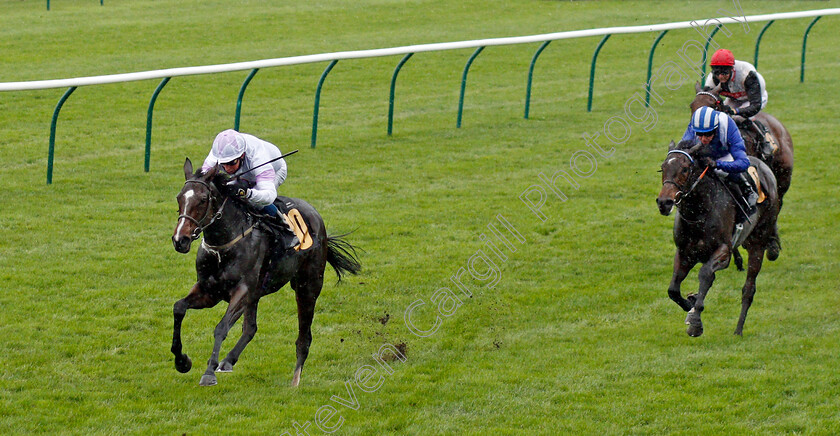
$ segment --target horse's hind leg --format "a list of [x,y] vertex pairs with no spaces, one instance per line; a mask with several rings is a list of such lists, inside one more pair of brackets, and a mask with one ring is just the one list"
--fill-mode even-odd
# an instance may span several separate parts
[[761,268],[764,255],[764,248],[754,248],[749,250],[748,269],[747,277],[742,292],[742,306],[739,319],[734,334],[737,335],[742,335],[743,328],[748,311],[752,303],[756,290],[756,278]]
[[296,352],[297,360],[291,386],[298,386],[300,379],[303,366],[308,356],[312,339],[311,330],[311,325],[313,320],[316,301],[321,291],[323,282],[323,277],[322,272],[310,276],[305,280],[300,281],[296,280],[292,280],[292,286],[296,293],[296,298],[298,309],[299,333],[296,343]]
[[188,373],[192,366],[192,362],[186,353],[182,353],[181,330],[182,322],[188,309],[201,309],[215,306],[219,300],[211,297],[201,292],[199,283],[196,283],[186,297],[176,302],[173,308],[174,319],[173,336],[171,351],[175,356],[175,365],[177,370],[182,373]]

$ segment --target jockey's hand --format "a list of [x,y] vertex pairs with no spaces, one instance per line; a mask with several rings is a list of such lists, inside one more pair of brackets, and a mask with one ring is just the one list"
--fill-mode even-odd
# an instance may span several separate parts
[[701,163],[707,167],[714,169],[716,168],[716,162],[713,158],[709,157],[704,157]]
[[236,196],[242,198],[246,198],[248,194],[249,189],[249,185],[247,181],[239,179],[235,179],[226,183],[224,188],[226,195],[231,196]]
[[737,110],[727,105],[723,105],[721,109],[721,111],[731,116],[737,114]]

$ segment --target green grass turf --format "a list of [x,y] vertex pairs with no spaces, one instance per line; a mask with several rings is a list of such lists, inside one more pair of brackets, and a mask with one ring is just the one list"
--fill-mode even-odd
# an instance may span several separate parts
[[[470,70],[462,129],[454,129],[461,72],[471,50],[417,54],[405,65],[398,80],[394,135],[387,137],[388,82],[399,57],[339,62],[323,89],[318,148],[309,148],[314,88],[326,63],[261,70],[253,80],[244,99],[241,129],[299,153],[289,159],[290,175],[280,192],[306,199],[318,208],[332,234],[355,230],[347,239],[362,249],[363,273],[337,286],[330,270],[316,312],[311,353],[299,389],[290,389],[297,319],[292,291],[284,289],[260,302],[259,331],[232,374],[221,374],[216,388],[199,388],[198,379],[212,347],[212,330],[226,306],[187,313],[182,339],[195,367],[186,375],[175,372],[170,351],[172,307],[194,281],[194,254],[176,254],[170,243],[185,156],[200,162],[217,131],[232,127],[236,97],[246,72],[174,78],[159,96],[155,110],[151,172],[143,172],[146,109],[157,80],[79,88],[65,104],[58,123],[53,185],[45,184],[50,117],[64,89],[0,93],[0,309],[0,431],[4,434],[295,434],[294,423],[309,423],[313,435],[318,408],[332,404],[342,434],[783,434],[836,434],[840,432],[837,321],[840,242],[836,138],[838,56],[835,17],[824,17],[809,35],[806,83],[798,83],[802,32],[811,19],[777,21],[763,38],[759,68],[768,82],[771,112],[787,125],[795,141],[796,169],[780,220],[784,249],[778,262],[765,262],[743,337],[733,337],[744,276],[732,268],[718,273],[704,312],[705,336],[693,339],[685,335],[684,314],[666,295],[672,262],[671,219],[659,215],[653,201],[660,187],[658,170],[669,140],[681,136],[694,86],[663,89],[657,124],[647,132],[634,123],[630,138],[567,194],[566,203],[549,196],[540,221],[518,197],[544,174],[566,169],[575,151],[587,149],[580,135],[598,132],[642,86],[652,34],[612,36],[598,59],[593,112],[585,112],[590,60],[599,37],[552,42],[536,66],[530,120],[523,120],[526,73],[537,44],[487,48]],[[55,0],[48,13],[43,2],[0,2],[1,81],[52,79],[242,61],[326,52],[718,17],[733,2],[387,1],[133,1]],[[526,238],[500,267],[499,280],[492,289],[466,275],[472,295],[427,338],[412,335],[403,318],[409,305],[421,298],[426,304],[415,311],[415,324],[427,329],[434,320],[431,297],[454,274],[484,245],[480,236],[500,213]],[[405,343],[407,362],[393,362],[376,393],[355,389],[356,411],[330,399],[349,398],[344,384],[385,343]],[[840,2],[741,2],[745,15],[836,7]],[[752,23],[748,35],[738,25],[716,39],[749,61],[761,23]],[[698,34],[691,29],[669,32],[657,49],[654,66],[680,61],[676,50]],[[683,285],[685,293],[697,287],[696,270]],[[236,326],[222,349],[226,352],[239,335]]]

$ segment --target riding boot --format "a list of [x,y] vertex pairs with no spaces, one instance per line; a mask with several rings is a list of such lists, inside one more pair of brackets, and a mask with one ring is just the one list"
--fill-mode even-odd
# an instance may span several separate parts
[[755,134],[757,139],[756,150],[758,157],[769,166],[772,164],[773,156],[773,150],[772,146],[766,138],[767,134],[757,123],[750,119],[746,119],[746,122],[749,123],[750,127]]
[[752,215],[756,210],[758,196],[748,179],[749,176],[747,172],[742,172],[737,179],[745,203],[747,207],[745,210],[748,216]]
[[264,207],[263,210],[270,218],[273,222],[273,227],[282,233],[280,240],[290,241],[285,246],[286,249],[292,249],[299,245],[300,241],[286,218],[280,214],[278,209],[273,203]]

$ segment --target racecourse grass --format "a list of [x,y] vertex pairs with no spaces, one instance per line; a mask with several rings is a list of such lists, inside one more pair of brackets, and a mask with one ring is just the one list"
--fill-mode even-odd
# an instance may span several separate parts
[[[331,234],[353,231],[346,239],[361,248],[362,273],[338,285],[330,269],[316,310],[311,351],[299,389],[288,388],[293,369],[297,309],[288,287],[260,302],[258,333],[231,374],[220,374],[218,386],[202,389],[197,383],[212,346],[212,331],[227,305],[186,314],[182,339],[194,366],[189,375],[175,372],[170,351],[173,302],[185,295],[195,278],[194,254],[176,254],[169,239],[177,217],[175,196],[182,186],[184,157],[202,161],[217,131],[232,127],[236,97],[246,72],[172,78],[155,105],[150,173],[143,172],[146,109],[157,80],[81,87],[64,104],[57,126],[53,184],[44,183],[50,118],[63,89],[0,93],[0,177],[3,181],[0,225],[0,434],[295,434],[293,422],[313,424],[321,405],[335,405],[345,434],[840,434],[838,285],[840,248],[837,156],[838,68],[836,17],[824,17],[810,33],[805,84],[798,83],[802,32],[810,19],[778,20],[763,37],[759,67],[770,88],[769,111],[785,123],[794,137],[796,166],[779,222],[784,248],[778,262],[765,261],[743,337],[733,337],[744,276],[733,267],[718,273],[704,312],[706,332],[698,339],[685,335],[684,313],[666,297],[673,255],[672,218],[660,217],[653,201],[661,185],[658,170],[669,140],[679,138],[686,124],[693,83],[661,92],[666,103],[654,106],[659,121],[646,132],[638,124],[609,159],[598,156],[597,169],[561,202],[549,193],[540,221],[518,197],[543,174],[566,169],[575,151],[587,149],[580,135],[601,131],[607,118],[622,115],[624,103],[642,90],[648,52],[655,34],[614,35],[602,49],[597,66],[592,113],[585,112],[590,60],[598,38],[554,41],[535,66],[530,120],[523,120],[526,73],[537,44],[486,48],[470,70],[462,129],[455,128],[460,77],[471,49],[417,54],[404,67],[398,79],[393,137],[387,137],[388,83],[399,57],[339,61],[323,86],[317,149],[309,148],[314,90],[325,63],[260,70],[243,100],[241,129],[299,153],[289,159],[290,176],[281,193],[306,199],[320,211]],[[48,13],[42,1],[1,3],[2,81],[53,79],[243,61],[328,52],[717,17],[733,2],[391,1],[340,2],[110,1],[53,1]],[[414,311],[414,323],[427,329],[436,320],[431,297],[442,286],[458,292],[448,279],[484,244],[479,237],[500,213],[526,238],[500,265],[501,277],[492,289],[468,278],[473,295],[429,337],[418,338],[407,329],[403,313],[418,298],[428,303]],[[356,390],[357,411],[333,402],[331,396],[348,397],[344,386],[384,343],[405,345],[407,361],[388,361],[393,371],[375,393]],[[737,24],[715,38],[751,62],[755,38],[763,23],[751,23],[748,35]],[[834,7],[840,2],[742,2],[746,15]],[[696,31],[670,31],[657,48],[654,69],[667,61],[681,62],[676,52]],[[696,269],[683,284],[684,294],[697,288]],[[227,352],[240,334],[236,325],[222,349]]]

